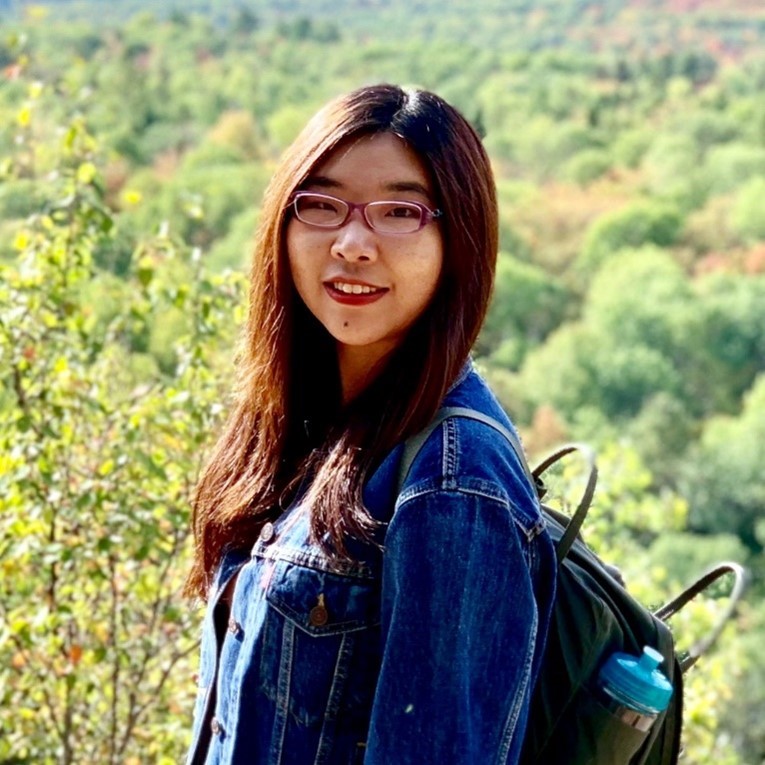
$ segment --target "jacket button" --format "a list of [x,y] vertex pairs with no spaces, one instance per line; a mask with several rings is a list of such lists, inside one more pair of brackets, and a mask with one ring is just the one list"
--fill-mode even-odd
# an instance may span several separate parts
[[275,537],[276,533],[275,531],[274,524],[268,521],[262,528],[260,534],[260,538],[262,542],[267,543],[271,542]]
[[309,622],[312,626],[319,627],[326,625],[329,619],[329,615],[325,604],[324,595],[320,593],[317,605],[312,608],[309,613]]
[[232,616],[228,622],[228,629],[229,633],[235,636],[239,635],[241,631],[241,626]]
[[218,717],[213,717],[211,721],[210,726],[211,730],[214,735],[218,736],[222,735],[223,731],[223,727],[217,718]]

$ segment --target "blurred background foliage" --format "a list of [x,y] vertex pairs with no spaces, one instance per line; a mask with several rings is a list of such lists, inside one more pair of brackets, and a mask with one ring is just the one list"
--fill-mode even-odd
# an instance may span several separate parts
[[[689,675],[684,760],[691,765],[762,765],[765,761],[765,554],[765,62],[765,8],[759,0],[490,0],[474,1],[266,0],[252,6],[219,0],[153,4],[140,0],[26,3],[0,0],[0,726],[0,763],[176,763],[187,745],[200,608],[178,594],[188,556],[188,496],[227,401],[236,333],[243,315],[248,254],[263,190],[279,156],[311,113],[329,97],[364,83],[387,80],[434,89],[459,106],[482,133],[496,169],[501,213],[501,249],[494,302],[476,350],[476,359],[522,430],[532,458],[567,439],[589,441],[600,453],[601,489],[586,530],[588,541],[622,569],[635,594],[657,606],[717,559],[736,559],[753,575],[747,601],[715,650]],[[681,647],[708,630],[727,602],[725,588],[694,605],[674,625]],[[575,497],[578,478],[575,470],[560,477],[560,494]]]

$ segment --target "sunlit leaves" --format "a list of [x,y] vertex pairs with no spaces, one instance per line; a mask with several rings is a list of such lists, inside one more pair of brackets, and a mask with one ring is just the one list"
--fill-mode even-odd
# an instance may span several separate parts
[[[183,726],[192,694],[167,685],[173,671],[187,677],[196,642],[196,615],[180,598],[189,527],[188,502],[200,459],[200,445],[207,439],[220,411],[221,376],[212,369],[220,351],[208,341],[226,336],[231,302],[240,299],[239,281],[205,275],[203,262],[167,230],[141,245],[124,291],[94,268],[93,252],[112,232],[113,213],[104,202],[98,165],[98,144],[77,121],[63,133],[53,200],[45,213],[33,217],[17,235],[18,266],[3,265],[0,343],[4,396],[0,414],[0,618],[0,724],[4,734],[0,757],[30,757],[36,762],[117,762],[152,751],[152,762],[179,758],[181,737],[153,736],[152,729],[172,707],[177,726]],[[164,342],[173,350],[161,367],[135,365],[132,356],[136,327],[158,327],[172,311],[184,318]],[[13,733],[6,736],[6,710],[14,714]],[[107,307],[98,302],[103,293],[119,302]],[[166,350],[148,343],[156,355]]]

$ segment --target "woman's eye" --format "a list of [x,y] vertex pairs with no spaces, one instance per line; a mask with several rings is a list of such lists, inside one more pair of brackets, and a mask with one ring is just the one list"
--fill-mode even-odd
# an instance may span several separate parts
[[387,216],[399,218],[416,218],[420,216],[419,208],[413,206],[403,205],[399,205],[395,206],[391,206],[387,212]]
[[335,212],[337,211],[337,205],[329,200],[310,198],[303,198],[302,203],[302,208],[309,210],[315,210]]
[[320,212],[338,214],[339,208],[338,204],[330,199],[322,199],[315,197],[302,197],[300,201],[300,209],[304,212]]

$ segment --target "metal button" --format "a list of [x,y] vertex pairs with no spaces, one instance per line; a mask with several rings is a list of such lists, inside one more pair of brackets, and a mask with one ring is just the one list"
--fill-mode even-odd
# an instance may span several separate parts
[[329,619],[329,615],[324,600],[324,595],[320,594],[318,597],[318,601],[317,605],[313,607],[309,613],[309,623],[313,626],[320,627],[326,625]]
[[262,528],[260,534],[260,540],[266,543],[270,542],[274,539],[276,534],[274,524],[268,521]]
[[240,624],[232,617],[228,620],[228,629],[229,633],[235,636],[239,635],[242,629]]
[[198,685],[200,677],[199,673],[195,672],[192,676],[192,680],[195,685]]
[[211,721],[210,726],[211,730],[214,735],[218,736],[222,735],[223,731],[223,727],[217,718],[213,717]]

